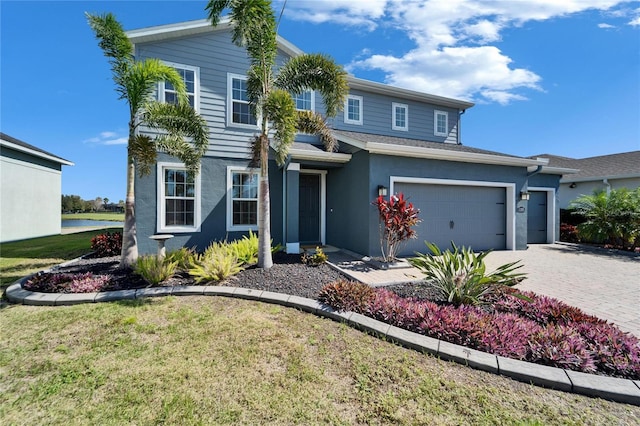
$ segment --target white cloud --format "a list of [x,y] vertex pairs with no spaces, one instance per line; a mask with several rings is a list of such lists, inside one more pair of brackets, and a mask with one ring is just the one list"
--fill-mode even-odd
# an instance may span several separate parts
[[634,26],[640,26],[640,15],[629,22],[629,25]]
[[86,139],[82,142],[86,143],[102,145],[123,145],[128,143],[128,137],[118,137],[118,132],[108,131],[103,131],[97,136]]
[[[415,45],[414,49],[389,56],[362,51],[347,67],[351,71],[360,68],[384,71],[388,83],[407,88],[445,96],[505,104],[517,100],[524,100],[523,90],[542,90],[540,85],[542,78],[533,71],[517,67],[509,56],[490,44],[501,40],[503,29],[520,26],[529,21],[540,21],[561,17],[591,9],[621,13],[612,7],[625,4],[623,0],[446,0],[407,1],[403,0],[369,1],[360,0],[290,1],[285,11],[286,17],[313,22],[328,22],[365,27],[372,30],[383,24],[390,25],[403,32]],[[637,16],[635,11],[626,10],[625,17]],[[640,17],[632,20],[629,25],[640,25]],[[600,28],[610,28],[606,24],[599,24]]]
[[599,27],[597,28],[605,29],[609,29],[616,28],[615,26],[605,23],[601,23],[597,25]]

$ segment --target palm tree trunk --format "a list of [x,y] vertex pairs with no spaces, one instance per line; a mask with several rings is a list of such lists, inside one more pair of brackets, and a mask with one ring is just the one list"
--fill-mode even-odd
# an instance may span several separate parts
[[[120,268],[127,268],[132,266],[137,259],[138,255],[135,216],[135,196],[134,192],[135,164],[131,154],[128,153],[127,158],[127,187],[125,209],[125,217],[123,229],[123,238],[120,264]],[[129,146],[131,146],[131,140],[135,131],[132,124],[130,124],[130,138]]]
[[268,136],[262,135],[260,141],[261,159],[259,190],[259,218],[258,229],[259,235],[258,263],[258,267],[265,269],[270,269],[273,265],[271,250],[270,217],[270,202],[268,172],[268,159],[269,147]]

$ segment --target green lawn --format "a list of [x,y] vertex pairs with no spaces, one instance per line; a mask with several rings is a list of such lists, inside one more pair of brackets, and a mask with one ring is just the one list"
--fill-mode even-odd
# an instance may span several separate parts
[[82,213],[66,214],[62,214],[62,220],[88,220],[111,221],[115,221],[124,222],[124,213],[100,212],[94,212],[92,213]]
[[0,292],[16,280],[27,275],[88,253],[91,251],[91,238],[96,235],[108,231],[121,231],[121,228],[108,228],[70,234],[44,237],[0,244]]
[[250,301],[217,297],[171,297],[62,307],[8,306],[0,314],[1,328],[6,338],[0,340],[0,371],[3,379],[0,397],[0,424],[184,424],[401,424],[450,425],[471,424],[574,425],[639,424],[640,408],[536,387],[434,358],[384,341],[338,323],[289,308]]

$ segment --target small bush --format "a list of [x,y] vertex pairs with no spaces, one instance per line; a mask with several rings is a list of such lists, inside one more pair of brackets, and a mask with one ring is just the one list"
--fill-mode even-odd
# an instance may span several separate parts
[[309,266],[318,266],[327,262],[328,257],[320,247],[316,247],[315,254],[310,254],[305,251],[301,258],[302,263]]
[[168,257],[162,260],[153,254],[149,256],[140,256],[137,260],[134,266],[134,271],[150,284],[155,286],[172,277],[176,272],[178,263],[175,261],[168,260]]
[[258,236],[251,231],[249,231],[249,236],[243,236],[242,239],[232,241],[232,242],[227,245],[232,255],[234,255],[243,265],[252,265],[257,263],[258,259],[258,242],[259,244]]
[[418,216],[420,211],[414,207],[414,205],[407,200],[401,192],[399,194],[390,196],[388,202],[381,195],[372,203],[378,210],[380,225],[380,240],[382,256],[385,262],[392,262],[396,260],[396,257],[403,243],[409,239],[416,238],[418,233],[412,228],[421,222]]
[[561,223],[560,228],[560,241],[574,243],[579,243],[580,239],[577,226],[565,223]]
[[187,272],[191,266],[193,262],[195,256],[195,252],[194,248],[189,248],[184,247],[167,253],[165,260],[167,262],[175,262],[177,265],[177,269]]
[[326,285],[321,289],[318,298],[319,301],[328,305],[339,311],[351,311],[360,313],[364,313],[366,308],[369,303],[375,296],[374,289],[365,284],[353,281],[340,280]]
[[189,269],[189,274],[194,278],[197,283],[203,283],[213,281],[222,281],[234,275],[243,270],[242,262],[238,260],[236,256],[226,243],[218,242],[214,242],[200,255],[195,257],[192,265]]
[[410,263],[424,274],[426,280],[436,287],[442,298],[455,305],[468,304],[475,305],[480,304],[483,298],[488,296],[502,286],[513,286],[522,280],[526,274],[513,272],[523,265],[518,265],[519,261],[502,265],[492,272],[487,274],[484,259],[489,253],[489,251],[476,254],[469,248],[463,247],[459,248],[452,242],[453,251],[449,250],[443,252],[433,243],[425,242],[432,255],[417,253],[417,257],[409,259]]
[[111,275],[94,275],[90,272],[78,274],[62,273],[39,273],[27,281],[23,286],[24,289],[31,291],[49,293],[86,293],[102,291],[111,283]]
[[122,233],[118,231],[113,232],[107,232],[94,236],[91,240],[91,248],[97,257],[108,257],[120,255],[122,250]]

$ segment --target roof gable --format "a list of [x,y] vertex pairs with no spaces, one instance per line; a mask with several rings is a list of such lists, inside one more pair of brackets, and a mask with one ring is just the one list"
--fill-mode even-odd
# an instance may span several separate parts
[[38,157],[59,163],[63,165],[74,165],[74,163],[25,142],[6,134],[0,132],[0,144],[9,148],[29,154]]
[[576,173],[571,175],[570,180],[587,180],[591,179],[596,180],[608,178],[640,177],[640,151],[630,151],[632,152],[618,153],[614,154],[576,159],[546,154],[539,155],[538,157],[549,158],[549,166],[566,167],[580,170]]

